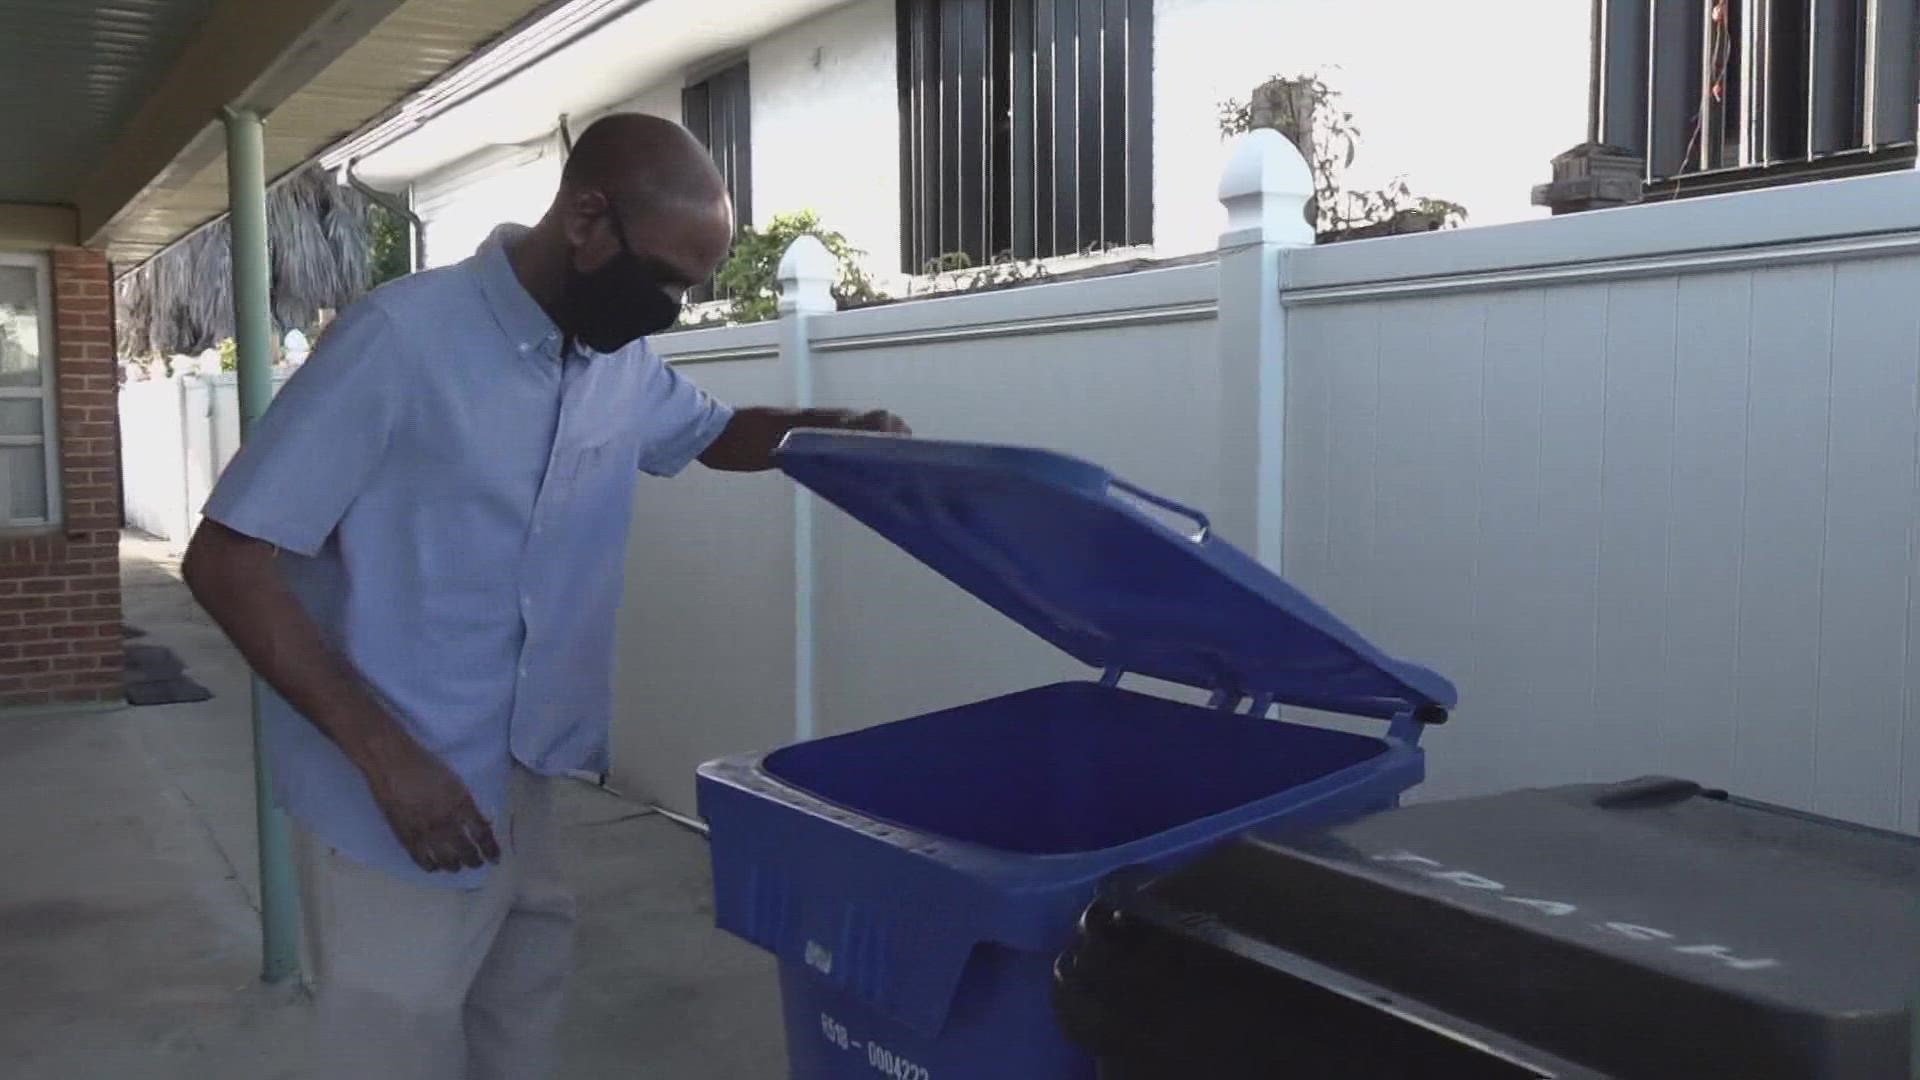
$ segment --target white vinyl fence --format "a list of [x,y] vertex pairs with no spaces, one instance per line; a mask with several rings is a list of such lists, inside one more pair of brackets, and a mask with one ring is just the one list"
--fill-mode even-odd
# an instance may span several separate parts
[[[1455,720],[1431,733],[1428,797],[1661,772],[1872,824],[1920,831],[1920,608],[1920,176],[1904,173],[1408,238],[1313,248],[1299,214],[1311,181],[1296,152],[1271,132],[1243,142],[1221,186],[1231,220],[1216,263],[835,313],[820,250],[803,240],[783,264],[784,315],[773,323],[666,335],[659,349],[714,394],[737,403],[888,406],[928,436],[1031,444],[1073,452],[1211,514],[1221,535],[1256,553],[1392,652],[1437,667],[1462,688]],[[778,475],[740,478],[696,470],[674,481],[640,480],[616,670],[615,786],[691,812],[694,768],[708,758],[844,731],[1078,674],[1072,663]],[[170,481],[193,508],[221,443],[177,471],[128,425],[129,505]],[[126,399],[165,443],[169,420],[134,385]],[[171,494],[158,492],[153,515],[185,520]]]
[[1285,571],[1301,585],[1396,647],[1433,662],[1461,683],[1458,725],[1432,738],[1435,794],[1659,771],[1870,824],[1920,830],[1920,640],[1915,637],[1920,428],[1920,176],[1905,173],[1300,254],[1288,262]]
[[[239,411],[235,375],[227,373],[213,376],[185,375],[172,378],[125,383],[120,390],[119,413],[122,430],[122,456],[127,524],[156,537],[184,545],[199,521],[200,511],[214,483],[239,446]],[[275,390],[288,378],[286,372],[275,372]]]
[[[1296,247],[1301,171],[1288,146],[1264,139],[1244,147],[1224,190],[1240,203],[1219,264],[847,313],[792,313],[775,325],[674,335],[665,347],[700,382],[733,400],[889,406],[927,435],[1036,444],[1075,452],[1214,515],[1223,535],[1257,552],[1391,651],[1437,666],[1462,687],[1454,722],[1431,733],[1428,797],[1662,772],[1876,825],[1920,830],[1920,640],[1915,637],[1920,431],[1920,175],[1858,179],[1490,228],[1324,247]],[[692,770],[702,759],[890,720],[1075,673],[1072,664],[833,510],[796,496],[782,479],[703,475],[642,485],[623,620],[615,759],[619,782],[683,811],[692,809]]]

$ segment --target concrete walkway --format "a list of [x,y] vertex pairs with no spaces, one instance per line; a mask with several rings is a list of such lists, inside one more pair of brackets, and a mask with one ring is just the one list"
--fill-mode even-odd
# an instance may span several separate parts
[[[244,667],[186,595],[165,545],[130,539],[124,547],[127,620],[186,661],[189,675],[215,692],[213,702],[79,715],[0,717],[0,1073],[12,1080],[278,1080],[303,1076],[296,1057],[307,1009],[299,991],[264,987],[257,981],[258,933],[247,678]],[[700,838],[600,790],[577,784],[563,799],[582,914],[578,975],[566,1027],[564,1078],[771,1080],[785,1075],[777,985],[766,957],[712,929],[705,846]]]

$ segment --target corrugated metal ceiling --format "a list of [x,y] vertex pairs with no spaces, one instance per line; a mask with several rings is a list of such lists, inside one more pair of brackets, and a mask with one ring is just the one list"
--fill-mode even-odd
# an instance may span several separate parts
[[[198,33],[223,11],[220,0],[0,0],[0,202],[71,204],[126,132],[144,101],[166,78]],[[268,114],[266,146],[268,175],[275,178],[306,161],[543,8],[553,0],[407,0]],[[226,210],[225,161],[217,154],[208,162],[202,152],[157,175],[127,178],[147,187],[111,224],[102,238],[122,268],[136,264]]]
[[0,148],[0,202],[65,203],[209,15],[215,0],[7,0],[0,5]]
[[[546,5],[540,0],[409,0],[269,115],[265,132],[268,176],[282,175],[357,128]],[[153,194],[115,224],[108,239],[117,267],[128,269],[226,210],[225,157],[218,157],[185,181]]]

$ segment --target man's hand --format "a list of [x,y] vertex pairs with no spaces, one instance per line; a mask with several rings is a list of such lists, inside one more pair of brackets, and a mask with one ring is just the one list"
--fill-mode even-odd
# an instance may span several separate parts
[[893,413],[882,410],[864,411],[837,409],[798,410],[767,408],[746,408],[738,411],[722,434],[699,460],[709,468],[735,472],[754,472],[772,468],[772,454],[789,432],[798,429],[818,429],[877,433],[901,436],[912,435],[909,426]]
[[402,845],[423,870],[452,872],[498,862],[501,852],[490,823],[482,816],[461,779],[415,741],[404,737],[383,753],[381,762],[363,768],[375,800]]
[[833,422],[827,423],[795,425],[802,427],[820,427],[838,430],[908,436],[912,434],[910,427],[899,416],[884,410],[861,412],[848,410],[818,410],[813,413],[814,417],[830,418]]
[[253,668],[341,750],[366,776],[374,797],[403,846],[423,869],[452,871],[499,859],[499,845],[461,780],[415,741],[376,699],[349,664],[333,651],[278,573],[272,546],[239,534],[210,519],[198,529],[183,563],[183,574],[194,595],[231,638]]

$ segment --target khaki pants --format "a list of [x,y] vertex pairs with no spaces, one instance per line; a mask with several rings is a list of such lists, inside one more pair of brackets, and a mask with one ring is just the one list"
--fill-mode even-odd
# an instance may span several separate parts
[[483,889],[472,891],[412,885],[351,861],[297,828],[295,838],[308,956],[316,1003],[310,1077],[318,1080],[538,1080],[553,1073],[556,1035],[565,997],[575,919],[574,901],[558,870],[558,840],[551,781],[517,768],[512,778],[509,820],[494,822],[503,857]]

